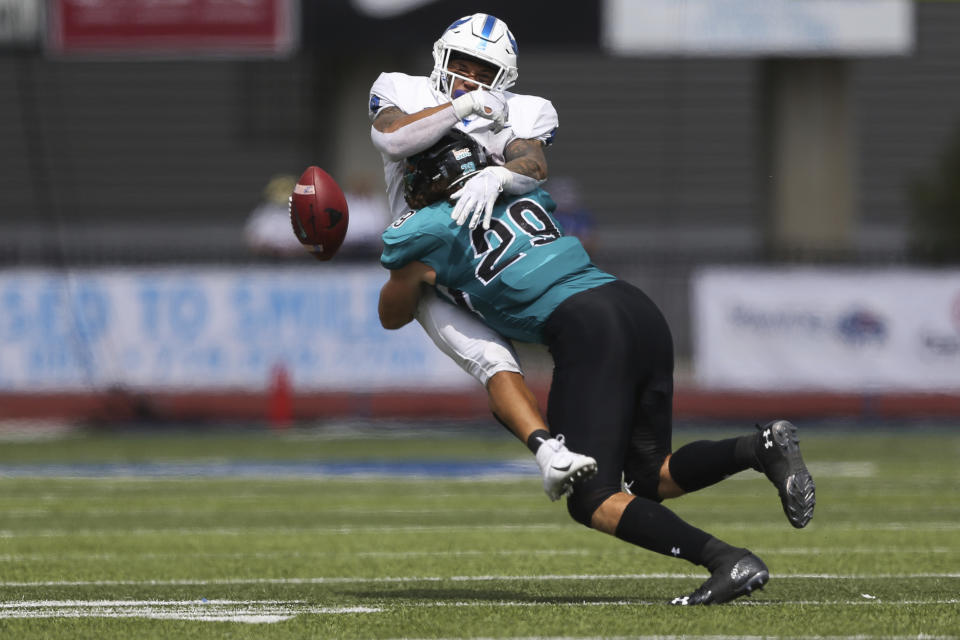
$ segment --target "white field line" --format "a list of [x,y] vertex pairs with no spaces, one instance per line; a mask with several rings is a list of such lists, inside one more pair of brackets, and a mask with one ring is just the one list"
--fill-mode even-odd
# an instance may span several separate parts
[[[298,601],[205,600],[199,601],[125,600],[61,601],[27,601],[0,603],[0,619],[71,618],[140,618],[199,621],[221,621],[251,623],[277,623],[303,614],[322,615],[358,613],[365,614],[391,612],[393,607],[348,606],[334,607],[311,605]],[[538,607],[550,606],[567,608],[589,606],[608,607],[667,606],[665,601],[639,601],[593,601],[571,602],[499,601],[419,602],[405,603],[401,607]],[[867,605],[901,606],[959,604],[959,599],[923,600],[895,600],[865,599],[836,601],[738,601],[729,606],[858,606]],[[867,636],[846,636],[851,639]],[[931,638],[923,635],[914,638]]]
[[[52,537],[156,535],[218,535],[231,536],[257,534],[291,535],[296,534],[349,534],[420,533],[435,532],[482,531],[486,532],[548,530],[584,531],[572,522],[556,523],[533,523],[512,524],[414,525],[398,525],[394,526],[368,525],[280,527],[272,526],[216,527],[190,527],[124,528],[116,527],[100,529],[70,529],[0,530],[0,538],[21,538]],[[823,527],[833,531],[960,531],[960,522],[956,521],[932,522],[832,523]],[[760,530],[782,531],[785,525],[778,523],[751,524],[747,523],[724,523],[714,525],[715,530],[734,531],[747,530],[752,532]],[[809,528],[814,531],[821,527],[815,524]]]
[[[521,581],[574,581],[619,580],[682,579],[703,578],[701,573],[665,573],[638,574],[572,574],[444,576],[404,576],[356,577],[352,576],[289,578],[236,578],[202,579],[132,580],[67,580],[45,581],[0,581],[0,588],[7,587],[27,588],[32,587],[113,586],[206,586],[229,585],[295,585],[419,583]],[[960,572],[921,572],[904,574],[874,573],[852,574],[818,573],[774,574],[775,579],[887,580],[892,579],[960,579]]]
[[[889,600],[877,598],[870,599],[824,600],[755,600],[743,599],[735,601],[731,605],[738,606],[802,605],[831,606],[839,605],[846,606],[875,605],[879,604],[896,606],[925,605],[960,604],[960,599],[902,600]],[[411,603],[404,606],[434,607],[499,606],[530,607],[541,607],[548,603],[532,601],[463,601],[456,602]],[[551,603],[560,606],[652,606],[665,605],[666,601],[627,600],[625,601],[591,601]]]
[[329,607],[305,605],[302,601],[208,600],[171,601],[157,600],[95,600],[91,601],[67,600],[63,601],[28,601],[0,602],[0,619],[8,618],[140,618],[203,621],[222,621],[252,623],[274,623],[290,619],[301,614],[317,614],[372,613],[381,612],[383,608],[361,606]]
[[[345,472],[321,467],[305,470],[299,462],[294,462],[285,468],[284,461],[250,464],[225,459],[212,461],[176,461],[140,464],[94,464],[88,466],[105,468],[100,475],[92,475],[83,471],[84,464],[58,463],[23,465],[36,468],[34,473],[23,476],[17,476],[18,465],[0,465],[0,475],[36,478],[110,477],[115,479],[133,477],[162,478],[170,475],[192,477],[203,476],[203,469],[216,470],[216,477],[238,478],[281,477],[306,478],[353,478],[379,480],[398,478],[441,478],[445,480],[461,479],[460,475],[402,470],[392,471],[387,468]],[[812,462],[809,466],[812,475],[823,478],[844,478],[865,479],[877,476],[877,464],[871,461]],[[469,476],[468,480],[491,479],[495,481],[506,480],[518,480],[539,474],[531,458],[521,457],[490,461],[496,471]],[[756,479],[755,474],[738,474],[730,477],[737,480]],[[229,469],[234,464],[239,472],[229,474]],[[266,467],[261,470],[252,471],[246,468]]]
[[[210,508],[210,504],[199,504],[192,507],[137,507],[127,508],[105,507],[77,507],[66,511],[61,504],[55,507],[37,507],[2,509],[3,517],[32,517],[54,515],[61,518],[67,515],[100,516],[158,515],[163,516],[207,514]],[[523,506],[483,507],[467,507],[458,505],[445,508],[421,509],[386,509],[345,507],[337,508],[319,508],[316,513],[323,516],[334,515],[378,515],[444,516],[449,514],[454,508],[458,513],[471,514],[499,514],[510,513],[529,514],[532,508]],[[258,514],[303,514],[303,507],[276,508],[264,507],[251,501],[250,503],[233,505],[237,513],[245,513],[253,507]]]
[[0,562],[16,562],[57,559],[66,559],[113,560],[134,557],[142,559],[191,558],[255,559],[346,557],[379,558],[397,559],[402,558],[433,557],[441,556],[450,557],[527,556],[596,556],[596,552],[586,549],[535,549],[531,550],[515,549],[492,549],[488,550],[389,551],[299,551],[210,553],[206,552],[140,552],[135,550],[128,552],[106,552],[90,553],[78,552],[48,553],[0,554]]
[[[0,554],[0,562],[17,562],[60,559],[103,560],[125,559],[133,556],[139,559],[193,558],[256,559],[348,557],[397,559],[427,557],[548,556],[593,556],[628,555],[622,551],[606,551],[580,548],[574,549],[505,549],[410,551],[312,551],[230,552],[218,553],[185,551],[171,552],[143,552],[136,550],[124,552],[33,552],[17,554]],[[906,549],[891,547],[854,547],[832,546],[788,549],[759,547],[751,549],[756,553],[763,555],[881,554],[886,553],[911,554],[956,554],[957,548],[941,547]]]
[[[779,636],[773,635],[755,636],[741,635],[731,636],[727,635],[695,634],[686,634],[681,636],[675,635],[642,635],[620,636],[604,636],[604,640],[687,640],[691,639],[706,640],[776,640],[780,638],[789,638],[789,640],[874,640],[878,638],[885,640],[956,640],[958,636],[937,636],[926,634],[918,634],[906,636],[900,635],[891,635],[877,636],[873,635],[825,636],[801,635]],[[589,640],[596,636],[512,636],[510,637],[475,637],[470,640]],[[461,636],[441,638],[394,638],[388,640],[463,640]]]
[[[154,475],[132,474],[86,475],[69,475],[61,474],[9,476],[21,480],[42,480],[69,481],[72,486],[82,483],[105,485],[115,484],[127,487],[132,483],[195,483],[199,480],[223,483],[247,483],[251,480],[281,483],[298,483],[313,484],[319,481],[349,484],[380,484],[401,482],[412,485],[422,484],[432,495],[437,483],[460,485],[481,484],[494,484],[521,485],[540,474],[531,457],[498,459],[495,463],[513,465],[510,471],[469,476],[436,476],[403,473],[393,474],[382,472],[341,474],[335,473],[299,474],[267,473],[260,475],[233,475],[221,474],[210,476],[164,474]],[[850,461],[846,462],[813,462],[807,465],[812,475],[822,478],[870,479],[878,474],[878,465],[871,461]],[[928,476],[917,473],[899,480],[897,486],[908,487],[942,483],[944,479],[941,475]],[[205,465],[216,469],[230,462],[225,460],[207,462],[186,460],[181,462],[169,462],[170,468],[200,468]],[[729,477],[727,481],[746,481],[757,480],[764,477],[753,473],[739,473]],[[70,463],[42,463],[35,466],[53,468],[68,466]],[[138,465],[133,464],[115,466],[133,468]],[[4,477],[3,472],[4,465],[0,464],[0,477]]]
[[435,532],[440,533],[458,531],[494,530],[513,531],[574,529],[582,529],[573,523],[520,523],[516,524],[482,525],[401,525],[393,526],[371,525],[277,527],[273,526],[211,527],[167,527],[147,528],[141,527],[127,528],[115,527],[99,529],[68,529],[0,530],[0,538],[16,538],[94,536],[92,537],[143,535],[211,535],[240,536],[254,534],[292,535],[297,534],[344,534],[351,535],[365,533],[381,535],[385,533],[414,533]]
[[[758,636],[738,635],[734,636],[724,635],[708,635],[686,634],[681,636],[673,635],[642,635],[620,636],[604,636],[604,640],[687,640],[691,639],[706,640],[776,640],[780,638],[788,638],[792,640],[873,640],[879,637],[874,635],[826,636],[797,635],[783,636],[770,635]],[[475,637],[470,640],[589,640],[596,636],[512,636],[510,637]],[[917,634],[906,636],[890,635],[878,636],[885,640],[956,640],[958,636],[937,636],[925,634]],[[464,640],[459,637],[439,638],[394,638],[388,640]]]
[[[191,516],[208,513],[211,505],[199,503],[194,506],[146,507],[133,507],[127,508],[73,506],[63,503],[46,507],[27,507],[1,508],[4,518],[24,518],[54,516],[61,519],[65,516],[129,516],[146,515],[169,516]],[[323,516],[337,515],[390,516],[448,516],[454,508],[457,513],[482,515],[493,514],[530,514],[541,506],[509,506],[471,507],[458,504],[440,508],[383,509],[376,508],[356,507],[316,508],[316,514]],[[253,500],[229,505],[236,514],[244,514],[255,507],[257,514],[266,515],[302,514],[304,507],[295,505],[284,508],[265,507]],[[905,514],[936,512],[960,513],[960,506],[950,505],[928,505],[930,506],[898,508],[894,510]],[[730,512],[730,507],[719,507],[698,506],[687,510],[697,514],[725,514]],[[862,511],[872,513],[876,507],[864,507]],[[462,496],[457,496],[457,500],[462,500]]]

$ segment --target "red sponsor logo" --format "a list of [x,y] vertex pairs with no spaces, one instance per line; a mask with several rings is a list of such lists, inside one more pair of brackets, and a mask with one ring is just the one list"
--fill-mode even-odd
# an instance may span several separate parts
[[49,0],[48,47],[58,53],[181,54],[196,53],[262,55],[274,55],[288,52],[293,45],[295,30],[292,0],[85,0]]

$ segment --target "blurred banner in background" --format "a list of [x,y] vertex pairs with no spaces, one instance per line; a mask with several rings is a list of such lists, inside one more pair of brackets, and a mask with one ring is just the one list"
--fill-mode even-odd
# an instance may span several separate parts
[[51,0],[47,45],[54,54],[105,53],[129,55],[164,55],[187,56],[200,53],[216,55],[283,55],[292,52],[299,31],[298,14],[299,4],[293,0],[179,0],[175,2],[158,2],[154,0]]
[[381,329],[376,304],[385,271],[377,266],[331,269],[295,267],[87,269],[62,271],[33,269],[0,272],[0,392],[60,392],[120,388],[138,391],[267,390],[275,366],[285,367],[292,383],[301,391],[374,391],[401,387],[433,390],[469,388],[480,392],[475,382],[437,349],[416,323],[394,332]]
[[912,49],[914,36],[911,0],[709,0],[642,0],[606,0],[604,16],[604,46],[613,53],[623,55],[725,55],[852,56],[905,54]]
[[960,389],[960,270],[930,270],[897,268],[864,270],[800,267],[760,269],[708,268],[698,273],[693,282],[694,341],[697,381],[707,388],[769,391],[826,390],[845,392],[878,392],[903,390],[933,392]]

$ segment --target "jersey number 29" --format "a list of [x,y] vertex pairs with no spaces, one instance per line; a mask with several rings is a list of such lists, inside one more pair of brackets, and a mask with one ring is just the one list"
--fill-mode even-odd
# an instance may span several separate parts
[[[479,262],[476,269],[477,277],[485,286],[507,267],[526,255],[523,251],[502,260],[504,254],[517,236],[513,228],[500,219],[493,218],[489,230],[478,226],[471,234],[471,240],[475,255]],[[531,246],[545,245],[561,237],[562,233],[547,212],[535,201],[528,199],[522,199],[511,204],[507,211],[508,216],[525,235],[529,236]],[[488,240],[488,233],[494,234],[500,241],[494,248]]]

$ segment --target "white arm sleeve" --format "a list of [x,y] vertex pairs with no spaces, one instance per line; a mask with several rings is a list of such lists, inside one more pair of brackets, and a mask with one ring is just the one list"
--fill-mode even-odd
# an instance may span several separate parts
[[453,109],[445,109],[415,121],[389,133],[380,132],[375,127],[371,126],[371,138],[375,148],[391,161],[399,161],[413,154],[426,149],[443,137],[458,121]]

